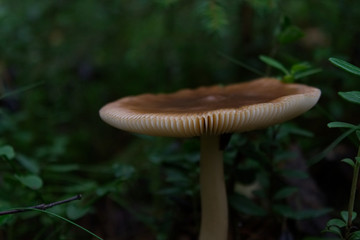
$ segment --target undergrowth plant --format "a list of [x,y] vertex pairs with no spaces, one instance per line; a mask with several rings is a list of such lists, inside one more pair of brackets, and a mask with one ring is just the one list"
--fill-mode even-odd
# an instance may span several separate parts
[[[47,188],[44,185],[47,180],[52,181],[51,177],[43,177],[44,172],[48,172],[51,166],[45,167],[40,166],[34,159],[19,152],[15,151],[15,147],[0,136],[0,186],[1,190],[0,199],[0,229],[13,229],[7,231],[6,239],[17,239],[16,235],[12,231],[21,232],[20,228],[16,230],[10,227],[19,219],[38,218],[43,224],[42,229],[52,228],[54,232],[57,232],[57,239],[63,237],[61,233],[57,231],[61,223],[54,227],[50,227],[54,223],[45,216],[50,216],[79,228],[85,232],[93,236],[94,238],[102,240],[103,239],[87,229],[72,221],[77,219],[88,213],[89,209],[83,206],[70,204],[65,207],[58,207],[58,206],[72,201],[81,199],[81,195],[48,204],[43,203],[30,207],[19,207],[20,204],[29,204],[30,202],[42,200],[49,197],[49,190],[51,191],[53,187]],[[10,123],[12,128],[17,129],[16,122],[11,121],[11,116],[7,114],[5,110],[0,107],[0,128],[3,127],[1,133],[6,133],[6,122]],[[4,94],[0,95],[1,100],[23,93],[41,85],[43,83],[35,83]],[[39,230],[33,237],[37,239],[41,237],[43,233]],[[66,164],[59,164],[58,168],[65,168],[66,173],[69,169]],[[33,212],[23,218],[18,216],[25,212]],[[54,208],[57,207],[55,211],[46,209],[50,208]],[[69,192],[64,191],[64,194],[69,194]],[[61,216],[66,212],[66,217]],[[40,215],[35,213],[43,213]]]
[[[330,212],[330,208],[315,209],[311,207],[298,205],[297,207],[291,206],[292,201],[302,202],[301,196],[304,189],[294,183],[303,181],[310,178],[305,163],[303,169],[294,169],[289,162],[298,161],[299,157],[290,146],[299,144],[300,139],[313,138],[313,133],[299,126],[295,123],[284,123],[269,128],[258,136],[249,136],[245,134],[234,134],[229,144],[225,159],[225,165],[230,173],[227,177],[228,190],[230,206],[233,211],[256,218],[261,218],[263,222],[267,219],[275,219],[278,224],[286,226],[288,222],[293,222],[316,218]],[[285,83],[292,83],[322,71],[322,69],[313,66],[307,62],[292,61],[290,66],[279,61],[274,56],[260,55],[259,60],[266,64],[266,70],[262,71],[246,63],[222,53],[218,54],[233,63],[261,77],[265,76],[274,75],[281,81]],[[286,20],[275,34],[277,44],[275,50],[282,45],[297,41],[302,35],[300,29]],[[283,238],[290,234],[285,226],[279,234]],[[237,185],[242,185],[243,191],[237,191]],[[246,152],[238,151],[246,148]],[[236,236],[236,229],[232,232]]]
[[[341,218],[335,218],[328,221],[325,231],[333,233],[337,235],[340,239],[345,240],[356,240],[360,239],[360,231],[358,226],[354,225],[354,221],[357,217],[357,214],[354,210],[355,201],[358,182],[358,178],[360,166],[360,124],[355,125],[355,124],[344,122],[330,122],[328,125],[329,128],[341,128],[346,130],[345,135],[341,136],[341,139],[345,138],[354,133],[356,134],[357,138],[356,144],[358,148],[358,152],[354,159],[346,158],[342,160],[353,168],[353,173],[352,182],[349,200],[348,207],[347,211],[340,212]],[[358,76],[360,76],[360,68],[357,67],[345,61],[335,58],[328,59],[335,65],[342,69]],[[360,104],[360,91],[350,91],[348,92],[339,92],[338,94],[345,100],[356,104]]]
[[302,62],[293,64],[290,68],[290,69],[286,68],[283,64],[275,59],[268,56],[262,55],[258,58],[262,61],[268,65],[282,72],[283,76],[281,76],[281,80],[286,83],[290,83],[294,82],[299,79],[318,73],[322,71],[320,68],[315,68],[311,66],[312,65],[307,62]]

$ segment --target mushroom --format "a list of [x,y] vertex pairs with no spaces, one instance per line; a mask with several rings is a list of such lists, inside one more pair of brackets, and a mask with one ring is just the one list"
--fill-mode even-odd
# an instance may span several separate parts
[[104,106],[100,111],[101,118],[107,123],[117,128],[131,132],[155,136],[182,137],[191,137],[200,136],[200,180],[201,212],[200,240],[227,240],[228,228],[228,219],[227,200],[223,168],[223,153],[219,147],[221,134],[243,132],[263,128],[289,120],[307,111],[315,105],[319,98],[321,93],[319,89],[301,84],[287,84],[273,78],[259,78],[251,81],[224,86],[213,86],[182,90],[169,94],[147,94],[125,97]]

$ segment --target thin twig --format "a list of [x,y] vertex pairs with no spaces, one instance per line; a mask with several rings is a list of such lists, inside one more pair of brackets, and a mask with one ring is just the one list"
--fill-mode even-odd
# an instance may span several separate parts
[[79,194],[77,195],[67,199],[51,203],[47,204],[41,204],[25,208],[19,208],[11,210],[4,211],[0,212],[0,216],[3,215],[14,214],[29,211],[33,209],[45,210],[49,208],[51,208],[57,205],[64,204],[75,200],[79,200],[83,197]]

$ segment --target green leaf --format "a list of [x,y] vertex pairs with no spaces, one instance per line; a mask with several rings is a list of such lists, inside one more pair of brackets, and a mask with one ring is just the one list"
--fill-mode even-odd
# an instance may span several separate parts
[[114,174],[116,178],[120,178],[122,180],[127,180],[131,178],[134,174],[135,173],[135,169],[132,165],[118,164],[117,163],[113,165]]
[[346,222],[345,221],[341,219],[335,218],[336,219],[332,219],[327,222],[327,227],[334,226],[341,228],[346,226]]
[[21,154],[18,154],[16,158],[19,163],[26,169],[32,173],[37,174],[40,172],[40,168],[37,163],[37,162],[32,159],[29,158]]
[[353,167],[354,167],[354,161],[353,160],[349,158],[346,158],[342,160],[341,161],[348,164]]
[[0,156],[2,156],[9,160],[13,159],[15,157],[15,153],[14,149],[10,146],[9,145],[5,145],[5,146],[0,147]]
[[330,58],[329,61],[338,67],[339,67],[353,74],[360,76],[360,68],[353,65],[343,60],[335,58]]
[[273,198],[277,200],[286,198],[290,196],[298,191],[298,188],[294,187],[286,187],[281,189],[273,196],[275,197]]
[[294,79],[299,79],[312,75],[316,74],[323,71],[321,70],[323,69],[318,68],[314,68],[312,69],[306,70],[299,72],[294,73]]
[[278,34],[277,39],[281,44],[286,44],[294,42],[298,40],[304,36],[304,34],[299,27],[292,25],[290,26],[289,26],[284,29]]
[[165,7],[168,7],[178,2],[178,0],[156,0],[157,3]]
[[276,35],[277,41],[281,44],[286,44],[294,42],[304,36],[304,34],[299,27],[298,27],[293,24],[292,23],[290,18],[286,16],[282,16],[280,23],[277,30],[276,31]]
[[56,172],[68,172],[75,171],[80,169],[80,165],[78,164],[53,164],[46,167],[46,170]]
[[15,175],[15,178],[24,185],[30,188],[35,190],[39,189],[43,186],[43,182],[41,178],[39,176],[35,175],[29,175],[23,176]]
[[350,102],[351,102],[355,103],[360,104],[360,91],[351,91],[349,92],[339,92],[338,94],[346,100]]
[[327,208],[320,209],[316,209],[300,210],[295,210],[291,209],[288,205],[282,205],[278,204],[280,205],[274,205],[273,207],[274,211],[286,217],[291,219],[300,220],[314,218],[321,216],[330,212],[332,210]]
[[295,80],[293,75],[284,75],[282,79],[282,82],[287,83],[293,83],[294,81]]
[[360,130],[357,130],[356,133],[358,139],[360,142]]
[[291,74],[295,74],[299,72],[301,72],[307,70],[311,68],[311,65],[307,62],[303,62],[299,63],[292,65],[290,70]]
[[286,75],[290,75],[289,71],[279,62],[276,60],[267,56],[261,55],[259,56],[260,60],[264,62],[270,66],[271,66],[281,71]]
[[280,173],[284,176],[288,177],[302,179],[307,178],[310,176],[307,173],[301,170],[289,169],[284,169],[286,170],[282,170]]
[[238,211],[242,213],[254,216],[263,216],[267,214],[266,210],[259,206],[249,199],[244,196],[237,194],[229,197],[229,202],[232,207]]
[[0,216],[0,226],[4,225],[10,221],[13,217],[14,216],[10,214],[8,215],[4,215]]
[[64,189],[66,192],[77,193],[81,192],[94,191],[92,190],[97,189],[98,185],[95,181],[90,181],[91,180],[84,182],[84,181],[77,183],[79,184],[74,184],[70,186],[64,188]]
[[355,157],[355,160],[360,163],[360,157]]
[[330,128],[352,128],[356,129],[354,128],[358,128],[360,127],[349,123],[341,122],[331,122],[326,125]]
[[290,129],[290,133],[296,135],[304,137],[312,137],[315,135],[310,131],[294,126]]
[[199,6],[198,10],[202,16],[204,26],[205,26],[208,31],[212,33],[215,32],[221,32],[228,23],[228,19],[226,11],[224,11],[223,7],[215,1],[210,1],[212,2],[206,1],[208,2],[202,2]]
[[[347,223],[348,223],[348,211],[341,211],[340,216],[341,214],[342,219]],[[356,212],[352,212],[352,221],[355,220],[356,216],[357,218],[357,214]]]
[[342,233],[341,229],[336,226],[329,226],[325,231],[325,232],[329,232],[333,233],[337,235],[343,239],[342,237]]
[[360,231],[354,231],[356,232],[352,232],[350,235],[350,236],[349,240],[359,240],[360,238]]
[[72,205],[68,205],[66,209],[66,213],[69,219],[70,218],[71,220],[75,220],[80,218],[87,214],[91,209],[92,208],[85,208],[77,206],[74,204],[70,204]]
[[279,163],[283,161],[288,161],[289,159],[293,159],[297,156],[296,153],[295,153],[291,151],[282,151],[284,152],[280,152],[274,156],[274,161],[275,163]]
[[293,124],[287,123],[283,123],[285,124],[281,124],[280,128],[277,133],[276,138],[279,139],[289,136],[290,134],[305,137],[313,137],[314,135],[312,132],[299,127]]

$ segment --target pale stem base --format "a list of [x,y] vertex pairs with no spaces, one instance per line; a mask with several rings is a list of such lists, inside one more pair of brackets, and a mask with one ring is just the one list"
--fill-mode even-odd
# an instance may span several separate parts
[[219,148],[220,136],[202,136],[201,141],[200,175],[201,210],[201,224],[199,240],[226,240],[228,232],[228,210],[223,167],[223,152]]

